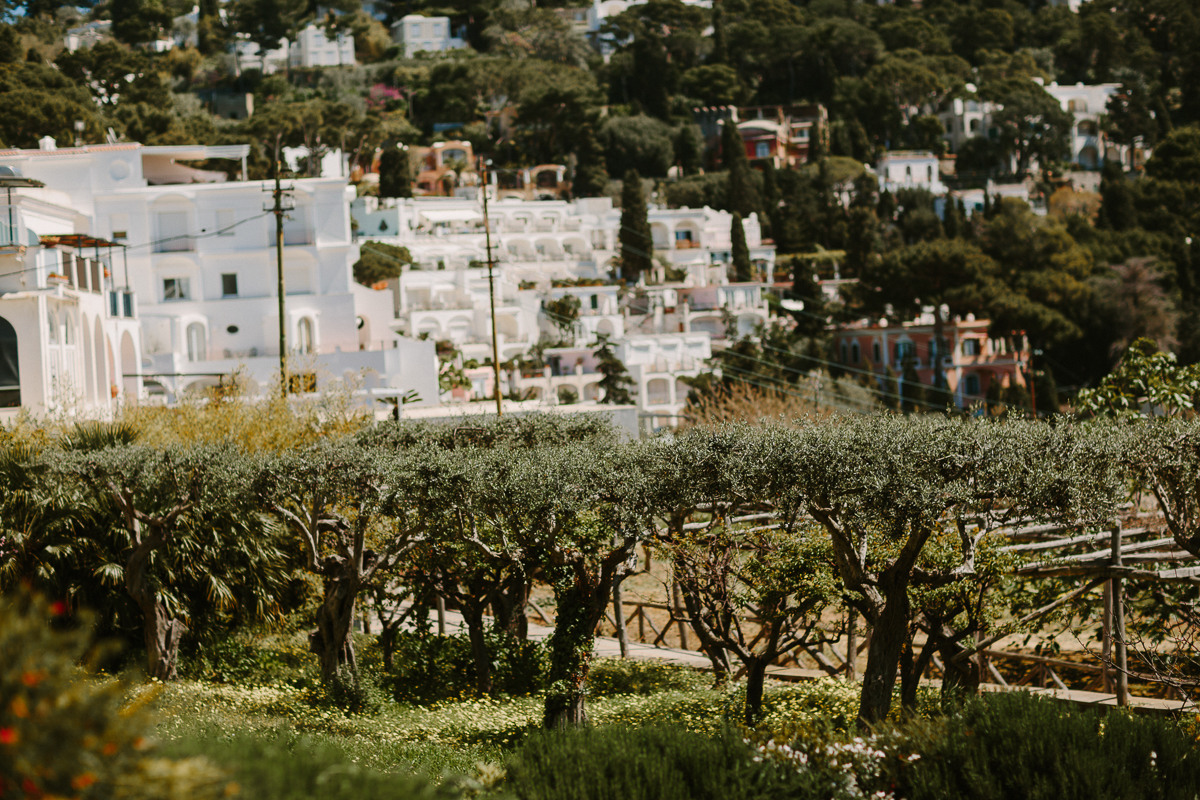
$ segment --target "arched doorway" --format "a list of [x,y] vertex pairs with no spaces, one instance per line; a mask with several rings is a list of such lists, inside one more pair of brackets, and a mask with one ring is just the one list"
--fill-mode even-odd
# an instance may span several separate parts
[[20,382],[17,335],[14,327],[4,318],[0,316],[0,408],[18,407],[21,405]]

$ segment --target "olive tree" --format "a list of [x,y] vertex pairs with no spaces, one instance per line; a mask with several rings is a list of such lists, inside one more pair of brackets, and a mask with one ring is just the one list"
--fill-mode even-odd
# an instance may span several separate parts
[[646,450],[640,445],[613,446],[577,442],[524,449],[500,448],[471,452],[475,477],[465,506],[469,541],[493,562],[521,563],[526,571],[541,569],[553,589],[557,608],[554,631],[550,639],[549,690],[545,698],[545,727],[586,723],[585,686],[593,651],[595,628],[603,616],[616,579],[630,571],[635,546],[646,538],[653,522],[646,505],[636,503],[639,487],[644,485],[647,472],[639,467]]
[[[149,676],[164,680],[176,678],[179,644],[188,627],[188,607],[180,589],[192,578],[206,582],[209,596],[232,604],[238,596],[222,560],[222,520],[254,512],[246,502],[253,473],[249,458],[229,445],[157,448],[135,445],[108,447],[94,452],[63,452],[57,466],[61,479],[79,480],[97,506],[115,509],[119,524],[111,530],[90,530],[94,571],[108,581],[119,582],[141,611]],[[269,576],[276,552],[253,553],[257,545],[251,540],[248,544],[255,561],[249,572]],[[231,563],[246,565],[244,559],[230,559]]]
[[[973,420],[872,418],[805,426],[795,431],[786,462],[802,496],[805,510],[828,532],[837,566],[852,604],[873,626],[858,716],[863,723],[877,722],[886,716],[914,613],[909,592],[914,585],[937,586],[960,581],[975,573],[977,545],[987,533],[1015,519],[1057,517],[1097,525],[1111,519],[1124,490],[1103,432],[1065,422],[1055,426],[1013,422],[1002,424]],[[960,540],[956,559],[939,566],[921,564],[921,554],[931,537],[943,530],[952,531]]]
[[323,578],[324,591],[310,645],[319,658],[323,684],[334,685],[341,662],[349,666],[352,679],[357,682],[357,663],[351,634],[356,601],[370,582],[388,573],[404,555],[426,540],[429,499],[441,476],[438,452],[430,448],[415,448],[397,453],[346,443],[321,444],[281,456],[264,464],[255,486],[263,504],[281,517],[301,541],[307,569]]

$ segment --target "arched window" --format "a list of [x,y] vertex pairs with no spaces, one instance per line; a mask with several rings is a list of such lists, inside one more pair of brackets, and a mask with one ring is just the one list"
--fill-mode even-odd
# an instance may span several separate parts
[[299,320],[298,326],[297,349],[299,353],[312,353],[314,344],[313,327],[311,319],[304,317]]
[[21,406],[18,352],[18,342],[15,328],[4,318],[0,316],[0,407],[7,408]]
[[204,326],[198,322],[194,322],[189,325],[186,332],[187,356],[189,362],[198,362],[207,360],[206,345],[206,336]]
[[858,341],[851,343],[850,354],[850,363],[854,364],[858,364],[860,360],[860,347]]
[[47,315],[48,333],[48,343],[54,345],[59,344],[59,335],[57,315],[52,311],[48,311]]

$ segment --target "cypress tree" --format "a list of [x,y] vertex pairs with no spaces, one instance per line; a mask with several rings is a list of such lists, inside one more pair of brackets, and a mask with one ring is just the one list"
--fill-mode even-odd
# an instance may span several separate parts
[[1054,375],[1052,370],[1047,364],[1043,369],[1039,370],[1034,378],[1036,409],[1040,415],[1052,415],[1060,412],[1060,400]]
[[912,361],[908,361],[904,366],[902,375],[901,398],[902,411],[906,414],[919,413],[925,410],[927,406],[927,400],[925,388],[921,383],[916,367]]
[[743,140],[735,122],[727,119],[722,127],[722,161],[727,173],[726,209],[738,213],[745,217],[754,211],[758,205],[749,176],[750,169]]
[[993,374],[988,384],[985,394],[985,400],[988,414],[994,416],[998,416],[1004,413],[1004,409],[1003,397],[1004,391],[999,377]]
[[741,215],[735,211],[732,213],[731,234],[731,254],[737,282],[748,282],[753,280],[753,268],[746,239]]
[[1102,202],[1099,214],[1098,227],[1116,231],[1129,230],[1138,227],[1137,211],[1134,201],[1134,190],[1125,178],[1124,171],[1118,161],[1107,161],[1104,166],[1100,186]]
[[688,176],[698,174],[703,165],[703,141],[698,127],[691,123],[684,123],[679,127],[675,140],[675,150],[677,162],[681,170],[682,176]]
[[643,272],[651,269],[653,254],[653,240],[648,218],[648,211],[639,173],[633,168],[626,172],[623,180],[621,226],[619,234],[621,268],[623,277],[631,283],[635,283]]
[[380,157],[379,190],[380,197],[391,198],[405,198],[412,197],[412,182],[408,154],[397,147],[386,147]]
[[581,129],[577,150],[577,160],[571,193],[576,197],[595,197],[604,195],[608,180],[604,150],[597,136],[594,124],[590,122]]
[[886,408],[894,411],[900,409],[901,401],[899,386],[899,382],[897,374],[889,364],[885,369],[880,388],[880,402]]
[[951,239],[958,238],[962,235],[965,222],[960,215],[961,213],[958,205],[953,198],[948,197],[945,206],[943,217],[943,228],[946,238]]
[[713,10],[712,24],[713,28],[713,50],[707,61],[711,64],[726,64],[728,60],[728,47],[725,32],[724,15],[719,3]]

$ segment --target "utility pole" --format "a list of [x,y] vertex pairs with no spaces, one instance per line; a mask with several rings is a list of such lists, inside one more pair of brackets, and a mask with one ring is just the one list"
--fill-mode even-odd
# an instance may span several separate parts
[[489,297],[493,346],[494,392],[498,417],[502,415],[502,400],[500,380],[501,375],[498,353],[498,333],[496,325],[496,319],[494,283],[494,263],[490,233],[490,220],[488,210],[488,186],[487,161],[481,158],[481,188],[483,195],[483,207],[489,290]]
[[281,395],[286,400],[288,392],[288,376],[286,364],[287,356],[286,333],[284,259],[283,255],[284,239],[284,200],[285,191],[281,185],[282,162],[280,158],[281,136],[277,134],[275,146],[275,168],[274,187],[272,191],[273,207],[269,210],[275,215],[276,223],[277,274],[278,308],[279,322],[279,355],[280,363]]

